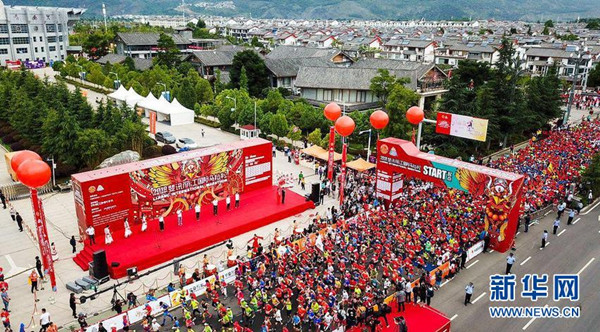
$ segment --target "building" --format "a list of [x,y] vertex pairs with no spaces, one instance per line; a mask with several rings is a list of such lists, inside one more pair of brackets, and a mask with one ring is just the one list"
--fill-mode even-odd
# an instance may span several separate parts
[[582,52],[581,58],[578,66],[576,65],[578,61],[578,56],[579,46],[567,46],[564,48],[556,48],[534,47],[529,48],[525,53],[526,59],[525,65],[527,70],[534,76],[545,75],[550,67],[555,66],[559,77],[568,81],[573,81],[575,68],[578,67],[578,79],[577,84],[587,85],[587,76],[593,65],[593,57],[587,52]]
[[41,7],[25,6],[6,6],[0,0],[0,64],[5,66],[7,61],[20,61],[24,63],[31,61],[38,61],[48,62],[56,60],[62,60],[66,58],[69,47],[68,33],[70,28],[87,9],[77,8]]
[[389,39],[383,46],[383,52],[381,53],[381,57],[392,59],[431,63],[434,61],[435,54],[434,53],[436,45],[434,41],[428,40],[400,39]]
[[[131,32],[129,33],[119,32],[115,38],[116,48],[116,54],[125,55],[135,58],[140,58],[149,59],[155,57],[158,52],[158,42],[160,35],[159,33],[151,33]],[[183,29],[173,34],[169,34],[177,46],[179,50],[185,53],[193,51],[189,48],[192,44],[191,40],[191,32],[187,29]]]
[[438,48],[435,52],[435,64],[445,64],[453,66],[457,66],[459,61],[464,60],[471,60],[481,62],[486,62],[494,65],[499,59],[499,52],[496,46],[491,45],[486,42],[484,42],[477,44],[473,42],[467,43],[459,43]]

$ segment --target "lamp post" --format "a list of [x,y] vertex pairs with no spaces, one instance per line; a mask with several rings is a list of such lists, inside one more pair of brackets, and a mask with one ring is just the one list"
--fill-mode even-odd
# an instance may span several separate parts
[[162,85],[164,88],[162,92],[165,93],[163,92],[167,92],[167,85],[161,82],[157,82],[156,85]]
[[229,99],[234,101],[234,108],[231,109],[231,112],[233,112],[237,110],[237,99],[235,97],[225,96],[226,99]]
[[436,121],[434,120],[426,119],[424,118],[418,125],[418,130],[416,144],[417,149],[420,150],[421,140],[422,130],[422,126],[423,122],[428,123],[436,124]]
[[81,82],[83,83],[84,79],[84,76],[86,72],[85,71],[81,65],[77,64],[78,68],[80,68],[80,70],[81,70],[79,74]]
[[371,160],[370,159],[371,149],[370,150],[371,144],[371,139],[372,129],[368,129],[368,130],[361,131],[360,130],[359,135],[361,135],[367,132],[369,133],[368,143],[367,152],[367,161]]
[[257,102],[255,99],[254,104],[254,129],[258,137],[257,119]]
[[579,47],[577,53],[577,59],[575,64],[575,68],[574,72],[573,81],[570,91],[567,106],[566,112],[564,114],[563,121],[563,125],[566,125],[569,119],[573,100],[574,98],[575,91],[575,87],[577,83],[579,72],[579,66],[582,59],[582,56],[581,47]]
[[117,90],[120,86],[120,82],[119,78],[118,73],[114,72],[109,72],[109,76],[110,74],[114,74],[116,77],[115,86]]
[[52,174],[52,180],[53,188],[56,187],[55,177],[55,173],[56,165],[55,160],[53,156],[50,156],[52,157],[46,159],[48,163],[49,162],[50,162]]

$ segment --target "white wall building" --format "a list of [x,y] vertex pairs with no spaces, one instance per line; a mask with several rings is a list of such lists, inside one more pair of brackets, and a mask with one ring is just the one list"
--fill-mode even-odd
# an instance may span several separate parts
[[68,37],[69,27],[75,23],[86,9],[73,8],[15,6],[6,6],[0,0],[0,65],[6,65],[6,60],[13,61],[18,60],[22,62],[26,61],[43,60],[47,62],[54,60],[63,60],[66,56],[69,43]]

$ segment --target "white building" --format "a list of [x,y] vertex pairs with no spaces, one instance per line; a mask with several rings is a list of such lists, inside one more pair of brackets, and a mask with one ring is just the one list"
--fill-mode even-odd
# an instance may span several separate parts
[[47,62],[54,60],[65,60],[69,44],[68,34],[70,26],[79,20],[80,15],[87,9],[75,8],[41,7],[25,6],[6,6],[0,0],[0,65],[6,65],[6,61],[13,61],[20,60],[21,62],[39,60]]

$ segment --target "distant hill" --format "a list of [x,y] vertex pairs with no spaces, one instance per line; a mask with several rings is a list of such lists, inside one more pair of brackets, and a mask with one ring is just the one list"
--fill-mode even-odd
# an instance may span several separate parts
[[[409,19],[444,20],[465,18],[482,19],[497,19],[537,21],[550,19],[557,20],[566,20],[581,17],[600,17],[600,0],[422,0],[418,1],[410,0],[232,0],[186,0],[186,6],[195,13],[208,15],[241,16],[257,18],[328,19],[383,19],[404,20]],[[24,5],[78,7],[88,8],[88,16],[101,15],[102,2],[106,3],[108,15],[136,14],[177,14],[176,8],[181,5],[181,0],[31,0],[4,0],[5,5]]]

